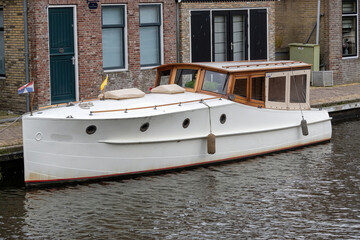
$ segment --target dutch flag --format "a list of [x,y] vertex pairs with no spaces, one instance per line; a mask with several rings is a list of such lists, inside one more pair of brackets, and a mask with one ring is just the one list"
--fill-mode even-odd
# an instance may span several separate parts
[[28,83],[18,89],[18,94],[22,94],[27,93],[34,92],[34,82],[32,81]]

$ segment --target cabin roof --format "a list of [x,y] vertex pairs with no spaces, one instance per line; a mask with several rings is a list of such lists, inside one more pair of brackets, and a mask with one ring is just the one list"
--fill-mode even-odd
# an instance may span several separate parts
[[298,69],[311,68],[311,64],[306,63],[298,61],[244,61],[238,62],[234,61],[232,62],[211,62],[189,63],[181,63],[169,64],[163,65],[156,68],[160,68],[176,66],[188,66],[208,68],[215,69],[222,71],[230,72],[237,73],[235,72],[254,71],[274,71],[274,70],[278,71],[280,70],[285,71]]

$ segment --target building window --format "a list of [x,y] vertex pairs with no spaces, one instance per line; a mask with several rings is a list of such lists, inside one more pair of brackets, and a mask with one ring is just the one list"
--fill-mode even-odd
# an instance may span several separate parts
[[3,9],[0,9],[0,76],[5,76],[5,59],[4,36],[4,24]]
[[213,61],[240,61],[246,59],[245,49],[246,49],[246,18],[247,11],[213,11],[212,18],[213,16]]
[[358,41],[358,36],[357,38],[358,30],[358,5],[357,0],[343,0],[342,3],[342,47],[343,57],[350,57],[357,56]]
[[190,38],[191,44],[191,62],[230,61],[255,60],[266,60],[268,57],[268,40],[267,9],[227,10],[218,10],[214,9],[210,11],[202,11],[194,10],[190,12],[191,30]]
[[141,67],[156,66],[161,64],[161,4],[155,4],[157,5],[150,4],[152,5],[140,5],[140,24],[139,22],[140,28],[140,63]]
[[103,69],[118,69],[125,68],[125,7],[117,5],[115,6],[102,6],[102,36],[103,58]]

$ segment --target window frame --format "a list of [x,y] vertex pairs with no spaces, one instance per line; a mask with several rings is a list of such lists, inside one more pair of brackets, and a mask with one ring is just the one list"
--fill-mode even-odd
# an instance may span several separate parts
[[0,25],[0,32],[3,32],[4,40],[3,38],[3,43],[0,43],[1,44],[3,45],[4,49],[3,48],[4,52],[4,73],[0,73],[0,79],[4,79],[6,75],[5,62],[5,38],[4,23],[4,8],[2,7],[0,7],[0,11],[2,11],[3,15],[3,24],[2,28]]
[[[301,109],[305,110],[306,109],[310,109],[310,74],[311,70],[306,69],[304,70],[284,71],[280,72],[276,72],[266,73],[265,84],[265,106],[266,108],[277,109],[286,109],[297,110]],[[292,76],[296,76],[299,75],[306,75],[306,91],[305,102],[290,102],[291,86],[291,78]],[[271,78],[275,78],[278,77],[286,77],[285,96],[285,102],[283,102],[269,101],[269,79]]]
[[[124,71],[128,69],[128,61],[127,40],[127,6],[124,4],[102,4],[101,9],[101,20],[102,30],[104,29],[121,28],[123,33],[123,47],[122,45],[123,50],[123,54],[122,58],[123,62],[123,66],[109,67],[104,67],[104,62],[103,64],[103,68],[104,72],[111,72]],[[103,8],[122,8],[123,12],[123,24],[119,24],[105,25],[105,27],[104,28],[103,19],[103,14],[102,12]]]
[[[345,17],[350,17],[354,18],[355,16],[356,27],[355,31],[356,44],[355,42],[356,49],[356,53],[351,55],[345,55],[345,57],[342,50],[342,59],[351,59],[358,58],[359,56],[359,2],[358,0],[354,0],[356,1],[356,12],[350,13],[343,13],[342,11],[342,22]],[[343,48],[343,25],[341,25],[342,27],[342,42],[341,40],[342,47],[340,48]],[[342,0],[342,9],[343,7],[343,3],[347,1],[346,0]]]
[[[161,3],[151,3],[147,4],[145,3],[143,4],[139,4],[139,42],[141,41],[140,38],[140,31],[141,27],[152,27],[157,26],[159,31],[159,41],[158,43],[159,51],[158,55],[159,61],[158,63],[146,64],[141,64],[141,56],[140,59],[140,65],[141,69],[150,69],[156,66],[163,64],[163,52],[164,54],[163,47],[163,7]],[[155,23],[141,23],[141,16],[140,12],[142,7],[154,7],[152,6],[157,6],[159,11],[159,22]],[[141,51],[141,44],[140,46],[140,53]]]
[[[244,54],[244,61],[249,60],[269,60],[270,56],[270,52],[269,23],[268,15],[269,15],[269,7],[255,7],[253,8],[245,7],[243,8],[228,8],[220,9],[222,8],[199,9],[193,9],[189,10],[190,15],[190,19],[188,28],[191,36],[192,34],[192,25],[191,16],[193,16],[193,13],[200,12],[208,12],[210,24],[209,28],[210,34],[209,38],[210,50],[210,60],[207,62],[215,62],[214,31],[214,16],[223,16],[228,17],[228,22],[232,21],[233,14],[238,14],[244,16],[245,23],[244,34],[244,43],[245,47]],[[253,44],[251,40],[251,30],[256,23],[250,21],[251,15],[255,11],[266,11],[266,22],[264,35],[266,35],[266,51],[264,51],[266,54],[266,58],[262,59],[256,59],[255,51],[252,52],[251,47]],[[232,58],[233,52],[231,49],[230,41],[232,36],[228,31],[227,35],[229,39],[226,44],[228,57],[230,54]],[[190,36],[189,46],[189,50],[190,62],[194,62],[193,55],[194,51],[191,38]],[[195,61],[198,62],[205,62],[203,61]],[[225,61],[231,61],[230,59]]]

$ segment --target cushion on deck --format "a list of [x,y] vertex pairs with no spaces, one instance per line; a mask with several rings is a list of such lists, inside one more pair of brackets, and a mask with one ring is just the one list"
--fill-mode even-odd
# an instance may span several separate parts
[[[128,89],[124,89],[108,91],[105,92],[105,99],[110,99],[117,100],[135,98],[140,98],[145,96],[145,93],[142,91],[136,88],[130,88]],[[103,94],[100,94],[99,97],[100,99],[103,98]]]
[[158,93],[171,94],[184,93],[185,91],[185,89],[176,84],[169,84],[167,85],[161,85],[156,87],[151,90],[151,93]]

